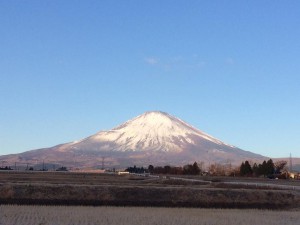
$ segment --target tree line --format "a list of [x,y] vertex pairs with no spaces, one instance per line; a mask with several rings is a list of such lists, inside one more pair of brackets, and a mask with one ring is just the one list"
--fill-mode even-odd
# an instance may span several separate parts
[[149,165],[148,168],[140,167],[135,167],[137,166],[131,167],[129,167],[125,170],[131,173],[142,173],[161,174],[180,175],[198,175],[201,173],[201,169],[198,165],[197,162],[192,163],[194,164],[188,164],[182,167],[176,167],[167,165],[165,166],[160,166],[154,167],[153,165]]
[[240,166],[236,167],[232,167],[230,163],[226,164],[219,164],[215,163],[208,166],[208,171],[203,171],[204,161],[199,164],[196,162],[182,166],[172,166],[168,165],[164,166],[156,166],[150,165],[147,167],[136,167],[138,166],[129,167],[125,170],[131,173],[145,173],[158,174],[181,175],[204,175],[208,174],[212,176],[242,176],[257,177],[261,176],[268,177],[273,177],[277,176],[286,170],[287,161],[278,161],[274,163],[271,159],[263,161],[262,163],[252,163],[248,161],[244,161]]
[[259,164],[255,163],[252,165],[250,165],[249,161],[242,162],[241,166],[240,167],[240,175],[243,176],[255,176],[259,177],[260,176],[269,177],[280,174],[285,168],[287,163],[286,161],[279,161],[275,163],[273,163],[272,159],[267,160],[269,161],[265,161],[264,159],[263,163]]
[[13,170],[10,166],[6,166],[4,167],[0,167],[0,170]]

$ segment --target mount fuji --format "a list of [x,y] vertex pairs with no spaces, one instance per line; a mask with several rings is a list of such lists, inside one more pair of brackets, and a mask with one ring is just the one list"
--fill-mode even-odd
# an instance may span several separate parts
[[124,123],[117,127],[107,131],[102,131],[81,140],[59,145],[53,147],[29,151],[19,154],[0,156],[0,160],[13,163],[23,164],[38,164],[38,162],[43,162],[48,164],[82,168],[85,167],[99,168],[99,166],[120,168],[135,165],[139,166],[158,165],[182,165],[196,161],[210,163],[224,163],[239,164],[244,160],[260,161],[266,157],[246,151],[225,143],[199,130],[185,122],[175,117],[164,112],[156,111],[151,111],[143,114]]

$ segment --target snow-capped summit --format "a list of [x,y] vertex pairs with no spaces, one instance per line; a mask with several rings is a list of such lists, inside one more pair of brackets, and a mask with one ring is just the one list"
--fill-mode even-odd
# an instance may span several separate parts
[[156,111],[150,111],[152,112],[147,112],[111,130],[100,132],[83,141],[86,142],[111,142],[119,145],[113,150],[125,151],[129,150],[138,151],[150,150],[171,151],[178,152],[182,151],[185,144],[196,145],[195,137],[199,137],[219,145],[224,144],[220,141],[204,133],[179,119],[164,112]]
[[216,162],[229,162],[233,164],[239,163],[243,160],[261,160],[263,156],[252,153],[227,144],[199,130],[178,118],[167,113],[158,111],[151,111],[136,117],[108,131],[102,131],[81,140],[55,146],[50,148],[34,150],[11,156],[0,157],[8,161],[15,162],[21,160],[21,163],[26,163],[35,162],[40,159],[46,159],[52,162],[63,164],[67,166],[74,166],[74,162],[77,167],[92,167],[99,166],[105,157],[105,164],[115,167],[120,167],[136,165],[147,165],[151,164],[158,165],[167,165],[165,164],[180,165],[200,161],[211,163]]

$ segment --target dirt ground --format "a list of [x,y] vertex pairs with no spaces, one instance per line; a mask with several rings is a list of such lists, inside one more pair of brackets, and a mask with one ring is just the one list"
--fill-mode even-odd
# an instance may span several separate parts
[[6,225],[15,224],[30,225],[34,224],[51,225],[109,225],[129,225],[136,224],[151,225],[155,224],[172,225],[196,225],[237,225],[241,224],[246,225],[260,224],[269,225],[298,225],[300,220],[300,211],[293,210],[283,211],[249,209],[245,210],[237,209],[213,209],[191,208],[135,207],[108,207],[104,206],[100,207],[80,206],[38,206],[0,205],[0,224]]

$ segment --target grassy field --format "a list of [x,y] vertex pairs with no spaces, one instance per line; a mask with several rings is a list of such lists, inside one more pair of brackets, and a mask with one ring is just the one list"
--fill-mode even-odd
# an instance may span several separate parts
[[[100,174],[92,174],[61,172],[0,172],[0,204],[11,204],[68,205],[119,206],[154,206],[177,207],[201,207],[224,208],[243,208],[282,209],[300,208],[300,190],[291,190],[289,185],[298,186],[299,182],[260,180],[255,179],[253,182],[261,182],[281,184],[288,184],[287,189],[279,189],[272,186],[261,187],[253,185],[232,185],[224,182],[224,178],[206,177],[206,180],[211,179],[212,182],[162,179],[147,177],[139,177],[131,175],[123,176]],[[203,179],[203,177],[190,177],[193,179]],[[230,179],[240,181],[235,178],[226,178],[226,182]],[[246,182],[252,182],[250,179]]]
[[177,225],[181,224],[188,225],[196,224],[199,225],[235,225],[241,224],[246,225],[261,224],[268,225],[300,225],[300,211],[280,211],[258,210],[253,209],[249,210],[227,209],[207,209],[185,208],[156,208],[134,207],[100,207],[78,206],[28,206],[6,205],[0,205],[0,225],[89,225],[130,225],[134,224],[153,225]]

